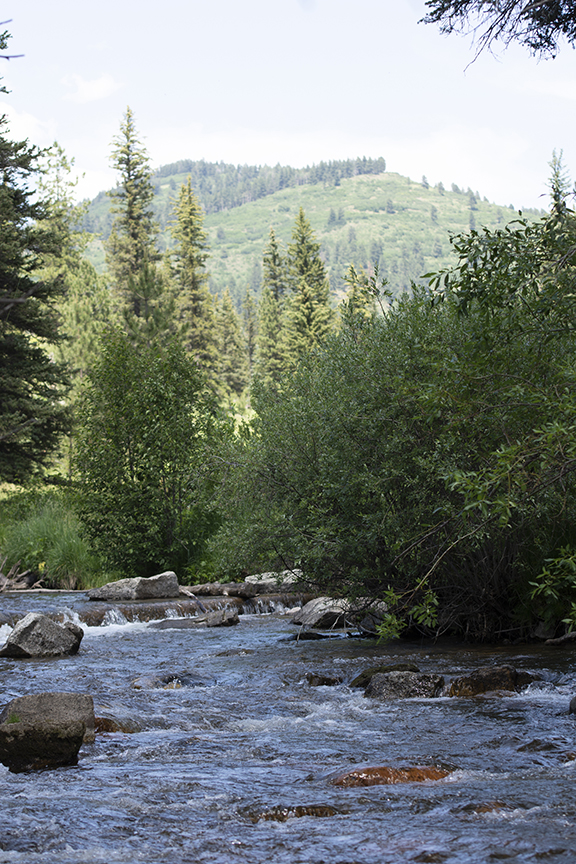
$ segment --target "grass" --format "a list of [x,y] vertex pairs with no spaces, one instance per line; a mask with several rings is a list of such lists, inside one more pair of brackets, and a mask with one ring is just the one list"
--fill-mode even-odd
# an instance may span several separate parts
[[74,511],[70,496],[62,492],[27,492],[21,491],[4,496],[0,513],[0,560],[6,559],[5,572],[18,563],[20,571],[30,570],[37,575],[43,586],[48,588],[81,589],[97,586],[113,578],[108,573],[103,573],[97,558],[82,535],[80,523]]

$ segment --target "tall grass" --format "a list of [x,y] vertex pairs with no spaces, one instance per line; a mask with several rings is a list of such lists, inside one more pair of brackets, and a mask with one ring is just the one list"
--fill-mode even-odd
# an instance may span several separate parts
[[36,574],[44,587],[72,589],[90,587],[102,581],[98,560],[81,533],[80,523],[74,512],[70,498],[64,492],[48,493],[23,493],[9,497],[0,503],[0,560],[6,556],[5,572],[18,563],[20,571],[29,570]]

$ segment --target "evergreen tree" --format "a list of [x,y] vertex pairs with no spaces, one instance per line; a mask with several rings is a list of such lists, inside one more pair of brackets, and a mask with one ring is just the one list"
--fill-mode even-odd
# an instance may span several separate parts
[[248,376],[251,380],[254,367],[258,333],[258,304],[255,302],[251,291],[247,288],[242,306],[242,313],[244,337],[246,348],[246,352],[248,367]]
[[255,363],[255,374],[264,384],[278,383],[287,366],[286,349],[283,336],[283,319],[281,307],[270,286],[265,286],[262,291],[258,309],[258,333]]
[[159,258],[155,245],[157,227],[154,221],[151,206],[154,194],[147,152],[138,139],[132,110],[128,107],[118,135],[113,141],[112,165],[120,172],[121,179],[116,190],[109,194],[113,200],[111,211],[115,214],[111,233],[106,243],[106,258],[113,285],[133,314],[138,316],[142,313],[140,297],[131,291],[137,286],[144,263],[154,267]]
[[216,317],[217,321],[219,364],[219,381],[227,396],[239,396],[247,385],[248,375],[245,345],[240,320],[234,308],[230,293],[227,288],[222,299],[217,305]]
[[263,273],[262,286],[270,288],[276,301],[281,302],[287,292],[289,280],[286,260],[282,254],[273,228],[270,227],[269,240],[264,252],[263,261]]
[[208,257],[207,233],[203,226],[204,214],[201,206],[192,189],[190,176],[187,183],[182,185],[174,208],[175,218],[171,231],[176,244],[172,257],[175,285],[177,317],[187,351],[212,378],[218,365],[216,324],[213,298],[208,286],[208,275],[205,268],[205,263]]
[[[45,255],[58,253],[58,237],[47,220],[48,208],[36,198],[29,182],[38,174],[40,152],[26,141],[12,142],[6,136],[7,119],[4,115],[0,121],[0,480],[21,483],[41,472],[68,426],[68,416],[63,401],[67,383],[65,368],[50,357],[49,351],[61,338],[58,329],[58,317],[53,306],[63,289],[61,281],[37,278]],[[9,34],[0,35],[0,50],[5,48]]]
[[323,340],[333,324],[333,313],[329,301],[329,285],[324,265],[319,254],[320,247],[301,207],[292,234],[292,242],[288,248],[288,261],[292,284],[292,292],[286,313],[286,323],[285,340],[288,355],[292,363]]

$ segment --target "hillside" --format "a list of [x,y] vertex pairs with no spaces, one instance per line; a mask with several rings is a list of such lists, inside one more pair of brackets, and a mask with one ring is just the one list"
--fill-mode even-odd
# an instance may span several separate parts
[[[156,192],[154,207],[161,230],[160,245],[163,250],[172,245],[168,230],[172,199],[189,174],[199,182],[195,190],[207,212],[205,224],[208,231],[211,254],[208,264],[212,291],[220,294],[227,286],[238,305],[248,287],[258,294],[260,288],[262,255],[271,226],[284,246],[288,242],[298,209],[302,206],[316,233],[330,277],[332,290],[338,296],[344,289],[343,277],[349,264],[361,267],[377,261],[391,288],[396,292],[407,288],[424,273],[448,265],[451,259],[450,234],[484,226],[493,228],[514,219],[515,211],[489,202],[471,189],[464,191],[453,185],[451,190],[414,181],[394,173],[371,173],[382,168],[384,160],[350,160],[340,163],[323,163],[310,169],[258,169],[245,166],[223,166],[218,173],[218,164],[183,162],[159,169],[153,177]],[[85,227],[105,238],[110,229],[109,197],[101,193],[89,206]],[[102,239],[95,239],[89,246],[89,256],[100,270],[104,267]],[[541,211],[530,211],[524,215],[537,219]],[[269,192],[281,182],[286,186]],[[219,206],[227,199],[231,206]]]

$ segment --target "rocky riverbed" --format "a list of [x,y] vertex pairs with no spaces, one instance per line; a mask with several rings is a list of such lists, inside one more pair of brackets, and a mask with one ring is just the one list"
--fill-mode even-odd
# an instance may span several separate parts
[[[4,595],[0,611],[13,622],[29,611],[47,612],[53,620],[72,620],[85,631],[77,654],[48,659],[0,658],[4,701],[44,690],[91,694],[97,719],[95,741],[82,744],[77,766],[17,774],[0,767],[0,804],[3,814],[0,862],[172,862],[339,864],[416,861],[487,862],[506,859],[521,861],[573,861],[576,847],[576,812],[572,804],[576,762],[575,718],[567,709],[576,689],[576,671],[571,647],[524,646],[492,648],[420,643],[383,644],[326,630],[322,640],[295,640],[289,611],[278,599],[274,612],[240,614],[237,625],[226,627],[159,628],[155,625],[180,611],[160,600],[153,619],[145,600],[112,607],[89,623],[81,617],[99,604],[75,594]],[[435,688],[433,694],[369,694],[370,679],[392,674],[395,687],[418,675]],[[502,670],[477,696],[466,690],[485,668]],[[7,622],[0,629],[4,641],[13,629]],[[205,598],[228,605],[234,597]],[[386,782],[372,785],[376,770]],[[134,609],[146,610],[139,621]],[[359,675],[374,670],[358,684]]]

